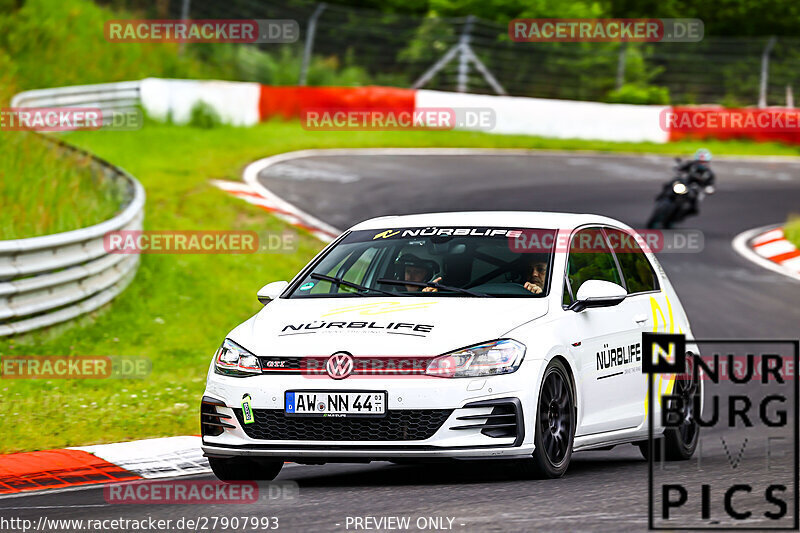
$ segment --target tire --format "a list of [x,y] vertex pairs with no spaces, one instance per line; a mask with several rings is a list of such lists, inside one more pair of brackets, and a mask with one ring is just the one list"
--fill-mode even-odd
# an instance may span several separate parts
[[521,461],[520,470],[525,478],[548,479],[562,477],[567,470],[571,458],[576,422],[576,415],[574,393],[567,369],[560,360],[556,359],[550,363],[545,371],[539,393],[534,440],[535,449],[531,458]]
[[673,202],[667,199],[662,199],[657,202],[653,212],[646,225],[647,229],[669,229],[672,224],[671,218],[675,209],[675,206]]
[[236,457],[232,458],[218,458],[208,457],[209,463],[213,472],[218,479],[225,482],[244,481],[271,481],[279,474],[283,466],[283,461],[279,460],[260,460]]
[[[697,447],[699,439],[699,426],[694,415],[694,398],[702,393],[701,385],[693,379],[693,358],[687,355],[687,369],[685,373],[676,377],[673,394],[681,396],[684,404],[683,409],[684,420],[680,426],[666,428],[663,437],[663,443],[658,440],[654,440],[653,460],[662,461],[662,455],[666,461],[678,461],[691,459]],[[648,440],[636,443],[645,459],[649,459],[650,453]]]

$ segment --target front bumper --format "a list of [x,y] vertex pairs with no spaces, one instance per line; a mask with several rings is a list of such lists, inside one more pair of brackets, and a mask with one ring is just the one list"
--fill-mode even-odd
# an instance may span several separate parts
[[[211,402],[216,415],[201,417],[204,422],[215,420],[223,426],[204,425],[202,450],[209,457],[251,456],[271,457],[312,462],[382,460],[425,458],[481,459],[529,456],[533,451],[533,434],[539,365],[534,362],[525,362],[516,373],[482,378],[388,377],[361,376],[338,380],[317,376],[261,376],[238,378],[210,374],[204,397],[204,410],[209,411]],[[388,391],[387,418],[283,418],[285,392],[294,390],[341,390]],[[241,400],[245,394],[250,394],[256,423],[246,425],[242,423]]]

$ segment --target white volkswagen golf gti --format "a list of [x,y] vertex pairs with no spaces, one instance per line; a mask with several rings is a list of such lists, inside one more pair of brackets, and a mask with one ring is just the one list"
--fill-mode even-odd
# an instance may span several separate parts
[[[273,479],[286,461],[308,464],[381,460],[400,462],[452,459],[506,459],[518,462],[520,472],[537,477],[559,477],[567,470],[572,452],[632,443],[648,454],[647,380],[642,371],[642,332],[684,333],[691,339],[690,326],[677,295],[655,257],[627,225],[602,216],[535,212],[465,212],[383,217],[365,221],[349,229],[318,254],[291,282],[276,281],[257,292],[264,309],[229,333],[213,358],[201,404],[202,449],[221,480]],[[653,454],[671,459],[689,459],[697,445],[698,429],[692,412],[703,392],[690,375],[656,380],[659,391],[685,397],[683,424],[663,428],[658,399],[653,400],[655,432],[663,438]]]

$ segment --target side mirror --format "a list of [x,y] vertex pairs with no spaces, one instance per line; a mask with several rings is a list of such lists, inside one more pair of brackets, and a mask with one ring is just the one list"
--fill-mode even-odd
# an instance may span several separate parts
[[267,284],[258,291],[257,296],[259,302],[265,305],[270,302],[270,301],[279,297],[289,285],[287,281],[278,281]]
[[567,309],[577,312],[580,312],[587,308],[600,307],[608,307],[617,305],[623,301],[627,295],[626,290],[621,286],[611,282],[599,280],[588,280],[581,285],[578,291],[576,299]]

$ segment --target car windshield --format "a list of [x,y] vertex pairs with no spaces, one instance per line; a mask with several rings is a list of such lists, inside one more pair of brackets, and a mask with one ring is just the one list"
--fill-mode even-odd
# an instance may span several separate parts
[[324,254],[291,287],[290,298],[381,296],[442,297],[543,297],[548,293],[553,251],[540,247],[522,249],[516,245],[523,234],[549,237],[552,243],[556,231],[515,228],[481,227],[452,227],[448,228],[399,228],[353,231]]

